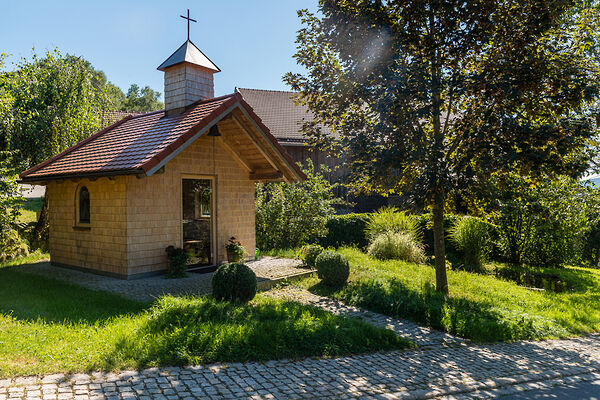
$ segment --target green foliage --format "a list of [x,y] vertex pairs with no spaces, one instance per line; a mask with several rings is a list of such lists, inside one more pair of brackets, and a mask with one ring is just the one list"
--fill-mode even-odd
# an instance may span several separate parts
[[176,248],[173,246],[168,246],[165,250],[167,254],[168,264],[168,278],[181,278],[186,276],[187,264],[190,258],[189,253],[185,250],[181,248]]
[[315,261],[317,257],[325,250],[322,246],[313,244],[311,245],[306,245],[301,249],[302,259],[304,263],[307,267],[312,269],[315,268]]
[[491,250],[491,246],[490,225],[487,223],[475,217],[469,216],[464,216],[457,219],[454,225],[449,232],[449,237],[463,253],[464,257],[464,269],[471,272],[480,271],[486,258]]
[[220,300],[239,302],[247,302],[255,297],[257,289],[257,279],[254,271],[242,263],[227,263],[218,267],[212,278],[212,294],[215,299]]
[[122,103],[118,109],[126,111],[146,112],[164,109],[164,104],[158,100],[161,96],[160,92],[154,91],[148,85],[140,89],[138,85],[132,84],[128,90],[126,95]]
[[493,180],[492,213],[499,234],[500,248],[509,262],[516,264],[524,263],[536,266],[553,267],[576,261],[582,253],[586,235],[592,227],[588,215],[598,212],[600,203],[596,190],[581,185],[579,181],[563,177],[555,179],[536,180],[515,175]]
[[210,298],[160,298],[151,306],[102,291],[94,291],[37,275],[21,272],[18,267],[0,268],[0,351],[0,377],[49,374],[58,372],[73,373],[94,370],[118,370],[177,365],[193,365],[220,362],[239,362],[293,358],[337,356],[368,352],[407,348],[410,344],[389,330],[379,329],[355,319],[344,318],[318,309],[291,302],[258,298],[249,305],[220,302]]
[[326,234],[326,222],[334,213],[333,205],[335,200],[332,191],[333,186],[324,178],[325,167],[319,172],[314,171],[312,162],[307,159],[307,167],[303,170],[307,176],[306,181],[289,184],[285,183],[256,184],[256,237],[258,247],[264,250],[298,247],[307,243],[312,239],[322,236]]
[[396,232],[384,232],[376,236],[368,247],[368,255],[379,260],[400,260],[418,263],[423,263],[426,258],[423,246],[415,240],[413,236],[406,233]]
[[348,258],[351,266],[351,273],[348,284],[342,288],[333,289],[320,284],[316,278],[309,278],[300,283],[316,293],[332,297],[343,302],[394,317],[407,318],[419,323],[473,340],[485,342],[566,337],[600,331],[600,304],[597,299],[600,288],[600,270],[594,269],[570,267],[559,269],[540,268],[540,272],[561,276],[561,280],[574,289],[559,293],[548,293],[531,291],[516,284],[487,275],[452,270],[447,273],[452,290],[448,297],[431,290],[435,280],[435,269],[428,266],[398,261],[379,261],[368,256],[355,248],[345,248],[338,250]]
[[585,242],[582,257],[583,262],[596,267],[600,267],[600,220],[593,221],[592,219],[590,226],[590,229],[585,238]]
[[318,256],[316,257],[315,264],[317,271],[318,277],[322,280],[325,285],[332,287],[339,287],[345,284],[349,275],[349,267],[348,260],[342,255],[334,251],[328,250],[323,252]]
[[14,71],[0,73],[0,87],[12,95],[10,118],[0,125],[0,134],[6,138],[5,142],[7,149],[16,151],[14,160],[19,168],[33,166],[69,147],[88,136],[100,128],[102,110],[106,107],[106,99],[101,87],[103,75],[93,69],[89,63],[81,58],[69,55],[63,56],[56,50],[52,52],[47,52],[44,58],[39,58],[34,54],[31,60],[22,59]]
[[392,207],[386,207],[370,214],[366,226],[367,236],[372,240],[384,233],[402,233],[411,237],[416,242],[422,242],[422,233],[417,219],[405,211],[400,211],[396,208]]
[[[304,130],[315,142],[349,155],[354,188],[386,194],[401,193],[433,208],[435,233],[443,236],[443,215],[448,197],[462,190],[476,186],[494,171],[540,171],[576,175],[588,170],[596,133],[595,108],[600,86],[600,71],[597,47],[599,27],[597,3],[566,0],[541,1],[536,0],[483,2],[471,0],[457,4],[423,1],[343,1],[325,0],[319,2],[318,13],[299,10],[303,28],[298,30],[296,60],[307,72],[286,74],[283,80],[299,93],[298,101],[308,106],[316,118]],[[436,261],[438,275],[437,290],[446,291],[444,249],[438,247]],[[322,125],[334,128],[338,136],[329,139]]]
[[327,247],[356,246],[363,249],[368,244],[365,230],[368,218],[368,214],[346,214],[344,215],[332,215],[326,222],[327,234],[317,240],[322,246]]
[[16,177],[9,166],[12,164],[9,152],[0,152],[0,262],[4,262],[13,258],[28,255],[28,246],[21,238],[16,228],[16,224],[19,218],[20,212],[20,207],[23,201],[18,189],[18,185],[16,181]]
[[[432,216],[430,213],[414,216],[419,226],[419,228],[423,234],[423,241],[424,247],[427,253],[432,255],[434,248],[434,240]],[[456,223],[457,217],[456,215],[448,213],[444,215],[443,230],[446,236],[451,227]],[[459,252],[459,251],[451,240],[445,240],[445,252],[455,254]]]

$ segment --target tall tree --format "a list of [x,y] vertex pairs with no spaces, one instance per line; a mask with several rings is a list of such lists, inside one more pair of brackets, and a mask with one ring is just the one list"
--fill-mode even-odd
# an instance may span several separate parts
[[102,110],[107,106],[106,98],[102,90],[105,79],[104,74],[94,70],[88,62],[78,57],[68,55],[63,56],[56,50],[46,54],[44,58],[39,58],[34,54],[31,60],[22,59],[13,71],[0,73],[0,86],[12,96],[10,120],[0,125],[0,129],[6,141],[7,150],[15,151],[15,160],[19,160],[19,168],[28,168],[56,154],[83,139],[99,129]]
[[585,47],[597,31],[579,25],[583,14],[592,8],[567,0],[387,0],[319,0],[319,16],[304,10],[298,11],[304,25],[298,34],[296,60],[307,69],[305,74],[285,74],[284,81],[300,92],[298,100],[306,104],[316,116],[315,124],[307,127],[308,133],[323,143],[326,134],[313,127],[322,122],[339,132],[338,149],[348,149],[355,181],[363,189],[385,193],[408,192],[419,193],[433,210],[434,246],[437,291],[448,292],[445,262],[443,221],[448,196],[462,187],[478,184],[492,170],[507,170],[580,173],[587,168],[589,140],[593,133],[593,122],[588,105],[598,93],[598,69]]
[[155,91],[148,86],[141,88],[136,84],[132,84],[128,90],[122,106],[122,110],[130,111],[145,112],[159,110],[163,108],[163,103],[159,101],[161,95],[159,92]]

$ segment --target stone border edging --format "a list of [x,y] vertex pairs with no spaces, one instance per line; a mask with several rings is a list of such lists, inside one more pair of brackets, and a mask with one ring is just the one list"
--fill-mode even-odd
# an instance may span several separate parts
[[258,282],[257,287],[257,291],[266,291],[274,287],[283,282],[288,281],[298,280],[309,276],[313,274],[317,270],[307,270],[309,271],[304,271],[296,274],[285,276],[279,278],[273,279],[266,279]]

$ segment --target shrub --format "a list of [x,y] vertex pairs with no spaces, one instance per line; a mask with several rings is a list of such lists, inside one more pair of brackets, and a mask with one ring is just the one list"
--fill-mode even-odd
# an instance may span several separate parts
[[27,256],[29,253],[29,249],[27,245],[16,230],[11,228],[9,228],[2,232],[2,247],[0,247],[0,263],[3,263],[7,261],[15,258]]
[[468,271],[480,271],[483,263],[489,253],[491,247],[490,232],[490,228],[489,224],[477,218],[470,216],[465,216],[456,220],[455,224],[449,231],[449,238],[462,252],[464,259],[464,269]]
[[307,176],[307,180],[290,184],[286,183],[277,183],[257,184],[255,192],[256,222],[256,237],[257,245],[263,250],[294,248],[306,244],[311,240],[327,234],[326,222],[334,213],[333,205],[335,201],[332,190],[334,186],[327,181],[322,174],[328,170],[324,167],[318,172],[314,171],[312,162],[307,159],[307,168],[303,170]]
[[338,287],[345,284],[349,275],[349,264],[346,258],[342,255],[334,251],[328,250],[323,252],[316,258],[315,263],[317,270],[318,277],[322,280],[325,285],[333,287]]
[[319,244],[325,247],[331,247],[354,246],[361,248],[365,248],[368,243],[365,230],[369,214],[346,214],[344,215],[335,215],[330,217],[326,223],[327,235],[319,238]]
[[377,236],[368,247],[368,255],[380,260],[402,260],[410,262],[421,263],[425,261],[425,254],[423,246],[419,243],[410,235],[406,233],[390,232],[385,232]]
[[315,261],[317,257],[324,251],[323,247],[319,245],[306,245],[301,249],[302,259],[305,265],[310,268],[315,268]]
[[168,278],[180,278],[186,276],[185,270],[187,269],[187,262],[189,261],[190,257],[186,250],[172,246],[168,246],[165,250],[167,254],[168,264]]
[[20,212],[20,207],[23,202],[13,170],[9,166],[11,162],[11,154],[4,151],[0,151],[0,261],[2,262],[20,256],[27,255],[28,251],[27,245],[23,240],[16,229],[16,225]]
[[417,219],[404,211],[398,211],[398,209],[393,207],[385,207],[375,212],[370,214],[366,226],[367,235],[371,241],[381,234],[388,232],[403,233],[410,236],[417,242],[422,242],[422,232]]
[[492,180],[493,184],[491,198],[496,217],[494,223],[498,226],[499,246],[506,260],[514,264],[524,263],[535,266],[546,267],[560,266],[564,264],[581,258],[586,235],[590,230],[591,225],[588,216],[597,205],[594,205],[595,197],[593,189],[582,186],[580,182],[569,178],[547,179],[532,178],[524,176],[512,175]]
[[255,296],[257,289],[257,279],[255,274],[249,267],[242,263],[228,263],[220,266],[215,272],[212,278],[212,293],[214,298],[218,300],[222,300],[238,302],[246,302],[251,300]]

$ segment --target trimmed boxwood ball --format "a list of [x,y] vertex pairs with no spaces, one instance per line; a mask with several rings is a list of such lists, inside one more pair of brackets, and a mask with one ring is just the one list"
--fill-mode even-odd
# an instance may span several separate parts
[[247,302],[254,298],[257,290],[257,279],[255,274],[249,267],[242,263],[228,263],[218,267],[212,278],[212,293],[214,298],[218,300],[224,300],[238,302]]
[[349,276],[349,264],[347,259],[341,254],[331,250],[327,250],[318,255],[315,261],[318,276],[326,286],[338,287],[345,284]]
[[302,248],[301,252],[303,261],[305,265],[309,268],[315,268],[315,259],[325,250],[322,246],[314,244],[310,244],[312,245],[307,245]]

